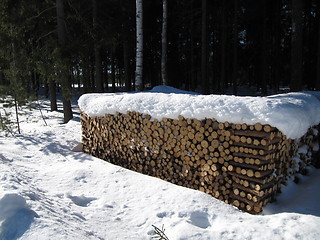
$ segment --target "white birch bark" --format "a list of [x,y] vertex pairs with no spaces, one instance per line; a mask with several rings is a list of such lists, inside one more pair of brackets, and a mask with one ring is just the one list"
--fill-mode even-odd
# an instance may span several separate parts
[[162,85],[166,85],[168,84],[167,73],[167,0],[163,0],[163,10],[162,35],[162,47],[161,64]]
[[135,81],[135,86],[137,91],[142,91],[143,89],[143,84],[142,80],[143,72],[143,0],[136,0],[136,60]]

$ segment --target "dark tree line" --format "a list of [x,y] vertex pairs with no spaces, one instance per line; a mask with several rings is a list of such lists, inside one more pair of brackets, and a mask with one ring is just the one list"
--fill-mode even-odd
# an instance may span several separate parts
[[[147,89],[163,83],[186,90],[199,91],[205,93],[225,93],[227,89],[232,89],[232,94],[238,94],[238,86],[252,86],[262,95],[279,92],[281,86],[288,86],[292,92],[305,89],[320,90],[320,2],[315,0],[226,0],[222,1],[214,0],[177,0],[173,1],[159,0],[143,0],[143,57],[142,88]],[[136,1],[132,0],[31,0],[1,0],[0,9],[0,86],[10,85],[16,92],[21,89],[30,94],[37,94],[40,83],[46,85],[50,96],[52,110],[56,109],[56,89],[61,89],[66,122],[72,117],[70,100],[76,85],[81,92],[131,91],[135,89],[136,53],[137,40],[136,36]]]

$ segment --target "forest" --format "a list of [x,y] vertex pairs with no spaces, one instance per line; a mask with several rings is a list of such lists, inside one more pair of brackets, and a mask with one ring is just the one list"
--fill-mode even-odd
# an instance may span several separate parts
[[320,90],[320,2],[315,0],[220,0],[177,0],[173,1],[161,0],[107,0],[103,1],[89,0],[1,0],[0,9],[0,94],[11,94],[18,102],[30,96],[38,96],[39,86],[45,86],[51,102],[51,110],[57,110],[57,91],[61,91],[63,100],[64,122],[72,118],[71,98],[75,90],[82,93],[93,92],[109,92],[143,90],[162,84],[205,94],[225,94],[227,89],[232,89],[232,94],[237,95],[239,86],[253,87],[261,96],[285,91]]

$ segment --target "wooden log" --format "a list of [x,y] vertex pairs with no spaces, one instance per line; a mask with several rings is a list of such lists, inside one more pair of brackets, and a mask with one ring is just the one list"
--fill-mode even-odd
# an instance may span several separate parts
[[254,123],[254,127],[256,131],[260,131],[264,128],[263,127],[260,123],[256,123],[255,125]]
[[275,154],[278,152],[270,153],[272,154],[268,154],[261,156],[263,155],[260,155],[256,154],[258,155],[244,153],[238,152],[234,152],[234,154],[233,155],[238,157],[245,158],[253,158],[257,159],[255,158],[265,161],[273,161],[276,157],[277,159],[278,154]]
[[268,176],[267,178],[263,178],[249,177],[240,173],[234,172],[228,172],[228,174],[229,174],[236,177],[240,179],[243,179],[248,181],[257,183],[262,185],[270,182],[274,180],[276,178],[272,175]]
[[[264,204],[259,202],[255,202],[251,200],[250,200],[247,198],[245,193],[241,191],[239,195],[236,195],[233,193],[232,192],[230,197],[233,199],[235,199],[241,202],[243,202],[253,207],[254,206],[261,206]],[[242,205],[242,209],[244,206],[245,205]]]
[[235,135],[242,136],[253,137],[262,138],[266,138],[271,140],[275,137],[275,133],[273,132],[256,131],[244,130],[235,130],[234,133]]
[[[259,165],[251,164],[235,162],[236,161],[230,161],[229,163],[234,166],[250,169],[256,170],[259,171],[264,171],[268,169],[269,170],[274,169],[275,165],[276,164],[273,164],[269,165],[271,164]],[[270,167],[267,166],[270,165]]]
[[[267,195],[268,196],[273,193],[272,185],[268,188],[272,190],[272,191],[268,192],[270,191],[256,190],[254,190],[243,186],[243,185],[235,183],[232,184],[233,189],[241,190],[247,193],[248,193],[252,194],[248,197],[252,200],[253,196],[259,197],[256,199],[260,200],[264,199]],[[255,202],[257,202],[256,200]]]
[[[234,146],[239,146],[240,148],[240,146],[254,149],[261,150],[265,150],[267,151],[274,150],[279,146],[277,145],[271,144],[267,145],[263,145],[261,142],[263,139],[261,141],[255,144],[248,144],[248,142],[247,141],[243,143],[244,142],[236,142],[235,141]],[[250,139],[252,138],[246,138],[246,140]]]

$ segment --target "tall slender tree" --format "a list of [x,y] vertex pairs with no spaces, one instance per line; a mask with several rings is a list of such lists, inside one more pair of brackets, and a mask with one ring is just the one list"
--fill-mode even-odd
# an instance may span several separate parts
[[115,51],[116,49],[115,44],[115,40],[114,40],[111,45],[111,76],[112,88],[112,92],[116,92],[116,75],[115,58]]
[[162,43],[161,62],[161,71],[162,83],[163,85],[167,85],[168,84],[167,67],[167,0],[163,0],[163,9],[162,28]]
[[[65,67],[60,70],[60,76],[62,95],[63,103],[64,123],[67,123],[71,118],[72,120],[73,116],[71,105],[71,89],[70,78],[68,72],[69,68]],[[56,0],[57,23],[57,26],[58,40],[61,53],[61,56],[64,61],[66,60],[66,31],[65,27],[66,27],[65,17],[64,4],[63,0]]]
[[98,32],[98,11],[97,2],[96,0],[92,0],[93,18],[93,32],[94,32],[93,36],[94,40],[93,39],[94,44],[94,48],[95,66],[95,91],[98,92],[103,92],[104,89],[103,84],[102,78],[101,61],[101,48],[97,34]]
[[223,93],[225,92],[226,72],[226,54],[227,34],[227,26],[226,22],[227,18],[226,13],[226,1],[221,1],[222,6],[221,7],[221,11],[222,17],[221,15],[222,20],[220,32],[221,32],[220,47],[220,78],[218,90],[219,93]]
[[233,68],[232,80],[233,84],[233,94],[236,95],[237,95],[238,91],[238,80],[237,82],[238,76],[238,51],[239,39],[238,34],[239,36],[238,29],[238,0],[234,0],[234,7],[233,30],[233,64],[232,62]]
[[279,88],[280,78],[280,64],[281,64],[280,60],[281,42],[281,38],[280,34],[281,34],[280,28],[281,24],[281,0],[275,0],[273,6],[273,10],[274,14],[273,23],[274,34],[273,39],[273,49],[274,47],[273,62],[272,67],[274,72],[272,84],[274,86],[272,87],[275,92],[277,92]]
[[261,35],[261,42],[260,40],[261,48],[260,58],[261,64],[260,62],[261,89],[261,93],[262,95],[266,95],[267,93],[267,78],[268,74],[267,69],[267,4],[266,0],[262,0],[261,6],[262,16],[262,23],[261,30],[262,34]]
[[135,82],[135,87],[137,91],[142,91],[143,89],[143,38],[143,0],[136,0],[136,61]]
[[190,23],[189,27],[190,41],[190,48],[189,46],[190,52],[189,57],[190,65],[188,66],[190,74],[189,86],[189,89],[187,90],[193,90],[193,92],[196,88],[196,81],[195,58],[195,17],[193,12],[194,6],[194,1],[192,0],[190,2],[190,6],[188,10],[190,11]]
[[317,5],[317,10],[316,15],[318,26],[318,35],[317,44],[318,42],[317,49],[318,47],[317,56],[317,61],[316,70],[317,68],[316,77],[316,90],[320,91],[320,3],[318,0]]
[[291,78],[290,87],[291,91],[298,91],[302,90],[303,60],[303,10],[302,12],[303,6],[303,0],[292,0],[292,25],[291,48]]
[[130,72],[130,56],[129,49],[130,49],[129,45],[130,31],[130,21],[128,12],[129,10],[126,3],[128,1],[122,0],[121,0],[122,10],[122,33],[123,55],[124,70],[124,74],[126,91],[131,91],[132,86]]
[[207,42],[207,0],[202,0],[202,8],[201,13],[202,11],[201,30],[201,79],[202,93],[204,94],[208,94],[209,92],[207,69],[208,58],[207,47],[208,43]]

